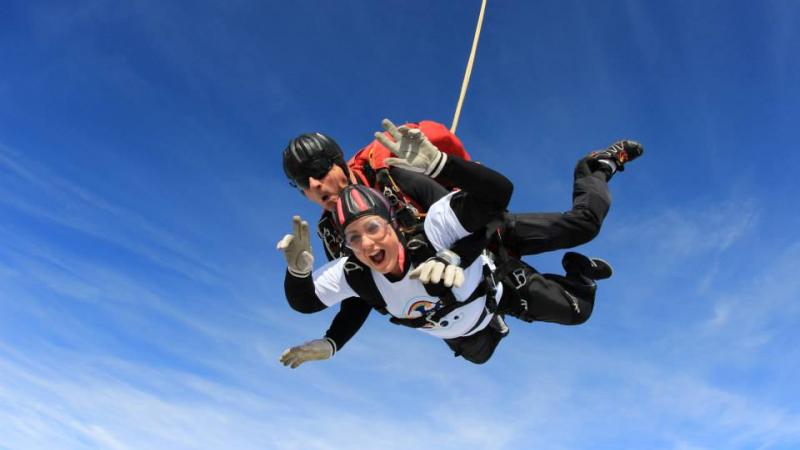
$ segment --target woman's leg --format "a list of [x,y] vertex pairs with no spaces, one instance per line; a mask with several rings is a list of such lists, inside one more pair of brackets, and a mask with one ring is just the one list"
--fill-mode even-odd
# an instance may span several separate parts
[[526,264],[521,262],[520,267],[512,272],[503,280],[504,286],[504,291],[499,307],[499,312],[507,314],[528,322],[535,321],[551,322],[566,325],[575,325],[585,323],[592,314],[596,289],[595,282],[579,274],[569,274],[565,276],[550,274],[541,274]]

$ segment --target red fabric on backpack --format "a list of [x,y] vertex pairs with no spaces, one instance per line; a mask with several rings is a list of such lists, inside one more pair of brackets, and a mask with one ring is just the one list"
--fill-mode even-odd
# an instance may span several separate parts
[[[451,133],[447,127],[440,123],[432,121],[420,121],[419,124],[411,123],[403,124],[410,128],[419,128],[426,136],[432,144],[436,146],[439,150],[451,155],[455,155],[466,160],[470,160],[470,156],[457,136]],[[362,181],[366,180],[363,171],[364,164],[368,164],[374,170],[378,170],[389,167],[385,164],[385,159],[393,156],[390,151],[376,140],[373,140],[370,144],[358,151],[348,162],[348,166]]]

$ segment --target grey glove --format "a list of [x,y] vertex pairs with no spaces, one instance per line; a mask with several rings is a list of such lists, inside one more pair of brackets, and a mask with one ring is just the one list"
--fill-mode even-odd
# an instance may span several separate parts
[[307,221],[302,221],[300,216],[293,216],[293,233],[285,235],[277,244],[277,249],[283,252],[286,260],[289,273],[294,276],[302,278],[308,276],[312,272],[314,259],[310,243],[308,225]]
[[325,360],[331,357],[336,352],[336,346],[332,339],[328,338],[316,339],[288,349],[283,352],[280,358],[280,362],[285,366],[289,366],[293,369],[297,367],[305,362],[315,360]]
[[412,270],[409,274],[409,279],[418,279],[425,284],[437,284],[441,282],[447,287],[459,287],[463,284],[464,278],[464,274],[463,270],[460,266],[460,256],[449,250],[443,250],[420,265]]
[[434,178],[439,175],[447,160],[447,154],[441,151],[429,141],[425,135],[418,129],[411,129],[405,126],[397,127],[388,119],[384,119],[381,124],[394,140],[390,139],[384,133],[376,132],[375,137],[380,143],[388,148],[397,158],[388,158],[384,161],[390,165],[421,173]]

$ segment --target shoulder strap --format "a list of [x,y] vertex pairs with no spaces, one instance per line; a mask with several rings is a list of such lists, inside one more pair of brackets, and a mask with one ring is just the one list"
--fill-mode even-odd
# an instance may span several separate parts
[[329,211],[324,211],[318,222],[317,233],[323,244],[326,255],[329,261],[341,257],[347,256],[351,253],[345,245],[341,236],[334,225],[333,219]]
[[383,168],[375,170],[375,182],[374,187],[380,191],[387,199],[394,209],[400,227],[405,231],[422,222],[425,216],[418,204],[404,192],[400,189],[387,168]]
[[414,266],[418,266],[432,257],[437,253],[424,232],[424,227],[419,223],[411,228],[402,232],[401,236],[403,244],[407,251],[407,256]]
[[387,315],[386,303],[377,287],[369,269],[354,257],[349,257],[345,263],[344,268],[346,281],[358,296],[383,315]]

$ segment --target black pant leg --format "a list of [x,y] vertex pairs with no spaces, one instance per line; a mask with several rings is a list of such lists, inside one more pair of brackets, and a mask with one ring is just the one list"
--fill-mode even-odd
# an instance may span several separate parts
[[563,248],[571,248],[588,242],[598,234],[610,207],[611,197],[608,187],[605,173],[599,171],[591,172],[584,158],[577,163],[574,176],[572,209],[562,213],[532,213],[510,214],[511,222],[502,235],[507,246],[519,256],[536,254]]
[[477,364],[482,364],[486,362],[490,359],[499,343],[505,336],[491,326],[487,326],[482,330],[469,336],[465,336],[449,339],[443,339],[449,348],[454,351],[456,357],[461,356],[468,361]]
[[592,314],[596,289],[596,283],[587,284],[584,280],[551,274],[540,274],[528,265],[523,263],[522,267],[515,271],[504,280],[504,290],[499,307],[499,311],[529,322],[534,321],[550,322],[566,325],[577,325],[586,322]]

